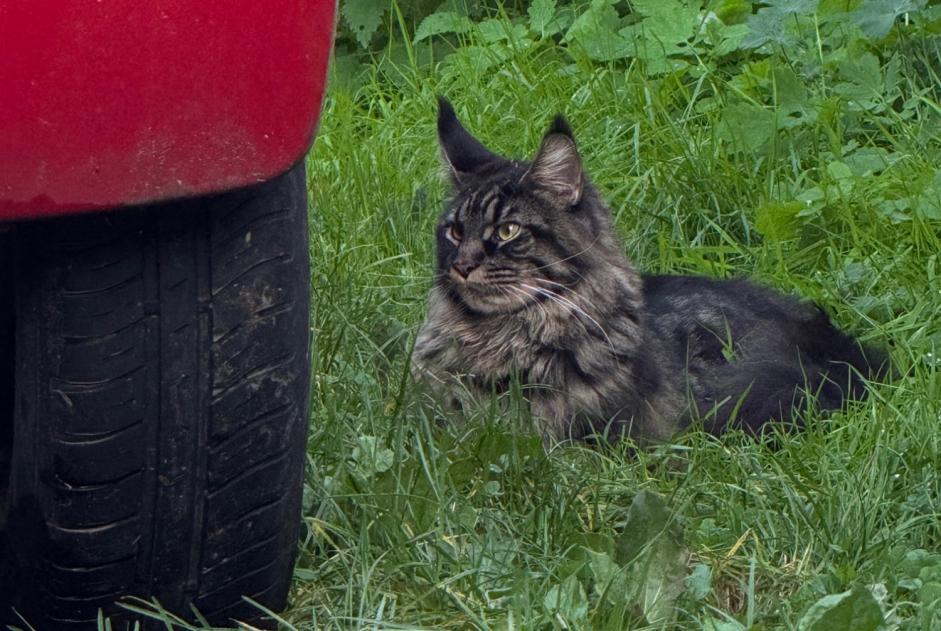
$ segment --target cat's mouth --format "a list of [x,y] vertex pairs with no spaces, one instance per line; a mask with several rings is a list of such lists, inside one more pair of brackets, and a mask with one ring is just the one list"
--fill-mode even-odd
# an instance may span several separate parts
[[528,292],[523,289],[519,281],[502,278],[494,279],[481,275],[475,278],[472,272],[466,279],[453,271],[449,275],[450,284],[452,291],[466,306],[475,311],[483,313],[513,313],[529,307],[536,299]]

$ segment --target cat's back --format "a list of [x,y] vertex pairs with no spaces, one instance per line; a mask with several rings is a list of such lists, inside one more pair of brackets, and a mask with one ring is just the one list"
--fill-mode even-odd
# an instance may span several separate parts
[[825,311],[814,303],[793,297],[744,279],[723,280],[696,276],[672,275],[650,275],[643,278],[644,293],[648,326],[658,335],[671,337],[689,348],[691,335],[705,346],[723,346],[722,354],[725,361],[751,359],[767,362],[780,361],[796,361],[826,364],[837,362],[850,363],[866,376],[881,373],[886,363],[884,352],[862,346],[857,340],[834,325]]
[[811,341],[804,338],[824,333],[830,322],[818,307],[743,279],[722,280],[705,277],[682,275],[649,275],[642,278],[648,324],[659,332],[675,338],[693,333],[700,334],[707,332],[721,343],[752,347],[760,343],[763,352],[782,345],[789,347]]

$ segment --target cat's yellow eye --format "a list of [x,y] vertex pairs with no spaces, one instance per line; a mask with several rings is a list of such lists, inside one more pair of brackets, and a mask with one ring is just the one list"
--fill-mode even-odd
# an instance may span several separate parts
[[519,235],[521,226],[517,223],[513,222],[508,222],[499,225],[496,230],[497,238],[501,241],[505,242],[513,239]]
[[452,224],[448,229],[448,234],[451,239],[456,242],[461,241],[463,235],[462,230],[457,224]]

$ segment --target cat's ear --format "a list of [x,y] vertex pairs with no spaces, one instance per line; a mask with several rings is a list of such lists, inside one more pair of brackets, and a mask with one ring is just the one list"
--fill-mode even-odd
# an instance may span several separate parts
[[565,207],[575,206],[580,202],[583,191],[583,173],[580,156],[577,150],[570,126],[562,115],[557,115],[544,137],[540,148],[524,177],[525,182],[546,193]]
[[439,97],[438,101],[439,105],[437,124],[438,135],[442,156],[450,176],[455,183],[460,183],[470,176],[478,175],[503,159],[494,154],[485,147],[465,129],[457,118],[452,105],[443,97]]

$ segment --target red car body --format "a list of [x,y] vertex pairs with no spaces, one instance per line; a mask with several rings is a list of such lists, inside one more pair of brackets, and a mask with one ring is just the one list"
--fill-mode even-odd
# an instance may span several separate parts
[[191,0],[77,0],[65,1],[0,2],[0,221],[60,215],[212,193],[264,181],[286,170],[304,155],[312,140],[320,107],[334,28],[334,0],[231,0],[222,3]]

